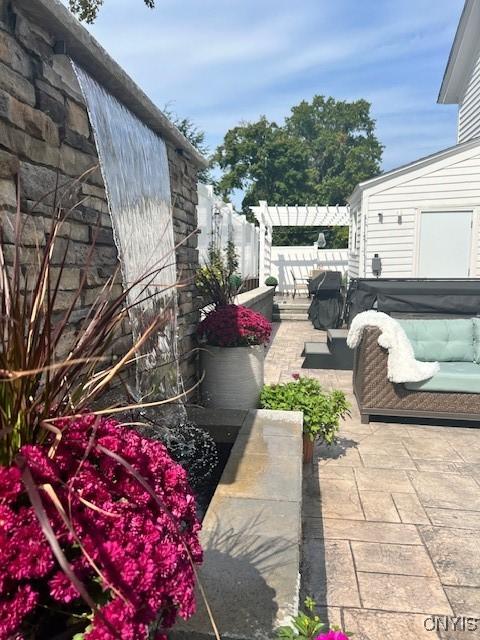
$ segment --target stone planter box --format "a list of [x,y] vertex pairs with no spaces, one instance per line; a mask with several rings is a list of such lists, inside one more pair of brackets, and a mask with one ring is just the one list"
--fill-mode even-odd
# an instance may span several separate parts
[[264,361],[265,347],[261,345],[246,347],[220,347],[206,345],[201,353],[201,374],[205,374],[202,384],[202,399],[205,406],[232,409],[248,409],[257,407],[260,393],[264,383]]
[[[198,573],[223,640],[272,640],[276,637],[275,629],[287,623],[298,612],[300,563],[302,538],[301,515],[302,489],[302,436],[303,416],[301,412],[260,410],[238,411],[195,409],[188,414],[214,436],[226,437],[235,444],[203,522],[201,540],[204,551],[204,562]],[[179,622],[169,634],[170,640],[212,640],[214,636],[204,603],[197,591],[197,613],[187,622]]]

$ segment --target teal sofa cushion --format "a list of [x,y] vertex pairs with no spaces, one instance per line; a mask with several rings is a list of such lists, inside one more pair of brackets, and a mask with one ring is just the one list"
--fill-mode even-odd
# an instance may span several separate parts
[[480,318],[472,318],[473,327],[474,333],[474,361],[480,364]]
[[474,362],[474,324],[471,319],[399,319],[398,321],[404,329],[407,336],[412,345],[416,359],[421,361],[432,362]]
[[421,382],[415,382],[405,383],[404,385],[408,390],[425,391],[471,393],[480,393],[480,365],[473,362],[441,362],[439,372],[429,379]]

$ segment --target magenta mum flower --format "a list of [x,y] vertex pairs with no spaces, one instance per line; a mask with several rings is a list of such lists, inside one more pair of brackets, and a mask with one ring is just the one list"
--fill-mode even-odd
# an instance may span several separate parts
[[[188,485],[185,470],[172,461],[165,447],[160,443],[149,440],[109,419],[96,420],[95,416],[86,415],[74,420],[57,420],[55,425],[63,431],[54,458],[48,456],[51,439],[43,445],[23,446],[21,453],[38,487],[46,513],[55,534],[77,577],[91,594],[98,592],[98,582],[104,593],[101,607],[94,617],[92,628],[85,635],[86,640],[110,640],[119,637],[116,630],[121,629],[122,640],[146,640],[150,624],[160,622],[159,638],[163,638],[165,629],[174,624],[177,615],[187,618],[195,611],[194,572],[190,559],[199,563],[203,557],[198,537],[200,526],[196,516],[195,499]],[[0,467],[0,640],[23,637],[24,624],[30,627],[47,609],[81,607],[80,594],[56,561],[23,488],[18,469]],[[53,488],[66,513],[70,514],[74,536],[66,526],[48,495],[41,487],[47,483]],[[119,455],[146,481],[159,500],[160,505],[126,467],[107,454],[105,449]],[[91,564],[99,569],[100,578]],[[81,554],[79,540],[85,553]]]
[[199,336],[205,338],[209,345],[224,347],[235,347],[266,344],[270,338],[272,325],[262,314],[240,305],[231,304],[217,309],[209,313],[199,325],[197,331]]
[[350,638],[345,634],[341,631],[329,630],[328,632],[324,633],[321,634],[316,637],[315,640],[350,640]]

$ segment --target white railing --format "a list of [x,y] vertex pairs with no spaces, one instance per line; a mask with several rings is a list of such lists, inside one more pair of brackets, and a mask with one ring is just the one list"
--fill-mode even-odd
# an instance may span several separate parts
[[312,246],[271,246],[271,257],[270,274],[278,279],[279,283],[278,288],[280,292],[287,293],[293,290],[293,280],[292,271],[296,278],[305,278],[309,277],[311,271],[319,269],[324,269],[336,271],[341,271],[344,275],[348,270],[348,249],[329,249],[319,250]]
[[199,258],[201,265],[207,260],[209,247],[213,243],[218,248],[225,248],[230,239],[235,245],[239,262],[239,270],[244,278],[257,278],[259,271],[259,229],[253,224],[248,222],[244,215],[236,213],[232,204],[223,202],[214,195],[212,186],[198,183],[198,205],[197,209],[199,234],[198,241]]

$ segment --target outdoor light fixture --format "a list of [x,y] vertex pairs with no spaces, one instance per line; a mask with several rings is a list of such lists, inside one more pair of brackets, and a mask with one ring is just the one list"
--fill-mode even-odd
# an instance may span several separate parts
[[320,232],[318,238],[316,245],[317,243],[317,249],[321,249],[325,248],[326,244],[326,240],[325,235],[323,232]]
[[66,55],[67,53],[67,46],[65,40],[58,40],[54,43],[54,47],[53,49],[55,54],[62,55]]
[[378,219],[379,223],[383,223],[383,213],[379,212],[381,213],[378,213]]
[[381,274],[382,270],[382,262],[380,256],[379,258],[379,254],[375,253],[373,258],[372,259],[372,272],[374,276],[378,278]]
[[397,219],[398,223],[398,224],[402,224],[402,216],[403,215],[399,214]]

